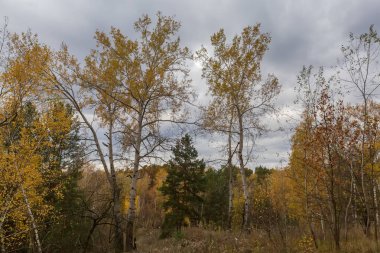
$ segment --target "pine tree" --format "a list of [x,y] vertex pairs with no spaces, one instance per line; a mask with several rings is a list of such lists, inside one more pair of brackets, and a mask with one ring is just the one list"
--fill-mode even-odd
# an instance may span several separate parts
[[181,140],[177,141],[176,145],[172,149],[174,156],[169,162],[167,177],[159,191],[167,198],[163,205],[166,212],[162,230],[161,239],[169,236],[173,233],[175,229],[180,230],[185,220],[188,219],[192,222],[195,223],[201,219],[201,206],[203,202],[202,193],[205,189],[205,164],[203,160],[197,159],[198,153],[194,146],[191,138],[187,133]]

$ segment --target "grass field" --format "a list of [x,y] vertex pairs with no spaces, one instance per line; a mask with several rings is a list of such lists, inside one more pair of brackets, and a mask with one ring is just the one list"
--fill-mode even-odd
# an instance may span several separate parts
[[[237,232],[219,231],[214,231],[198,228],[186,228],[180,233],[175,234],[172,238],[164,239],[158,239],[160,232],[158,229],[140,229],[138,232],[138,238],[137,242],[138,252],[145,253],[211,253],[215,252],[226,253],[269,253],[273,252],[286,253],[298,252],[307,253],[318,253],[339,252],[334,249],[333,242],[328,240],[320,241],[318,249],[315,248],[311,238],[304,236],[289,236],[285,244],[278,238],[269,238],[267,234],[263,232],[255,231],[249,234]],[[364,237],[360,231],[351,231],[350,234],[351,239],[347,243],[343,240],[340,252],[345,253],[373,253],[380,252],[380,248],[376,244],[375,240]]]

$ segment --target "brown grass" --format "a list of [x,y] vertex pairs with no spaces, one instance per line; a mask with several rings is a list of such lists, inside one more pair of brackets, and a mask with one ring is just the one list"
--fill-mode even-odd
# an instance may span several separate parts
[[[279,240],[273,239],[269,239],[266,233],[258,231],[253,232],[249,234],[239,232],[219,231],[215,231],[198,228],[185,228],[181,233],[177,234],[172,238],[158,240],[160,232],[158,229],[139,229],[138,234],[137,246],[139,253],[220,253],[278,253],[320,253],[337,252],[332,241],[328,241],[320,242],[320,246],[317,251],[306,236],[289,236],[286,247]],[[353,231],[350,234],[350,239],[347,243],[342,239],[342,249],[338,252],[343,253],[373,253],[380,252],[380,248],[376,244],[375,240],[364,237],[360,231]]]

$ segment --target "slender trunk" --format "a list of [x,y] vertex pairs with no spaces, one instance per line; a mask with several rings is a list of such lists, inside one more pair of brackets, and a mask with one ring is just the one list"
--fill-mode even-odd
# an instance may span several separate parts
[[340,223],[337,203],[336,201],[338,197],[336,194],[335,187],[336,189],[335,180],[336,176],[332,160],[331,150],[329,145],[327,146],[330,172],[330,181],[329,183],[330,187],[329,191],[330,205],[330,210],[332,218],[333,224],[333,234],[336,250],[340,251]]
[[4,230],[0,229],[0,246],[1,244],[0,248],[0,252],[2,253],[6,253],[5,243],[4,238],[3,231]]
[[109,164],[111,179],[112,198],[113,204],[113,218],[115,223],[114,228],[114,246],[116,252],[124,252],[125,250],[124,246],[123,233],[123,221],[122,217],[121,208],[120,189],[117,182],[116,172],[114,164],[113,149],[113,124],[112,119],[109,123],[108,143],[108,152]]
[[28,217],[29,217],[32,228],[31,231],[33,232],[35,241],[36,242],[37,250],[38,253],[42,253],[42,248],[41,243],[39,237],[38,229],[36,224],[34,215],[32,211],[31,206],[29,202],[29,200],[23,185],[23,181],[21,175],[18,165],[15,166],[16,172],[20,181],[20,185],[19,185],[23,198],[24,202],[26,206],[27,212]]
[[365,137],[367,129],[367,100],[365,96],[364,97],[364,121],[362,138],[361,157],[360,176],[361,174],[361,186],[363,194],[364,204],[366,209],[365,224],[364,232],[368,238],[370,235],[370,229],[369,231],[370,225],[370,208],[369,206],[367,193],[365,187],[365,179],[364,181],[365,174],[364,170],[365,166],[365,159],[364,155],[365,151],[365,145],[366,139]]
[[[316,234],[313,227],[311,213],[310,215],[309,208],[309,199],[308,182],[307,180],[309,179],[307,166],[305,166],[304,169],[304,186],[305,204],[305,210],[307,222],[314,244],[315,248],[318,249],[318,246]],[[304,149],[304,161],[306,161],[307,155],[307,151],[308,150]]]
[[93,232],[94,232],[97,225],[97,224],[96,220],[93,220],[93,223],[90,230],[85,242],[83,249],[83,251],[81,252],[86,253],[89,245],[89,243],[91,239]]
[[87,126],[91,133],[95,144],[97,153],[102,164],[104,170],[106,174],[107,179],[110,184],[111,188],[112,186],[112,181],[110,173],[106,161],[105,156],[102,150],[98,136],[94,128],[89,120],[88,120],[77,101],[76,102],[75,98],[68,94],[68,93],[62,85],[57,84],[63,95],[69,100],[76,110],[80,115],[86,126]]
[[339,252],[340,248],[340,234],[339,227],[336,227],[336,223],[334,226],[334,239],[336,251],[337,249]]
[[75,97],[68,91],[66,87],[55,78],[56,84],[55,84],[57,89],[60,90],[61,94],[68,99],[79,114],[87,127],[90,131],[94,140],[96,150],[102,165],[105,173],[112,192],[113,208],[113,216],[115,224],[114,233],[114,241],[115,251],[123,252],[123,240],[122,225],[123,221],[121,211],[120,189],[118,186],[116,179],[116,174],[114,166],[113,151],[113,143],[112,139],[113,127],[113,121],[109,122],[109,135],[108,152],[110,168],[109,170],[106,160],[106,157],[103,152],[100,141],[98,137],[97,133],[89,120],[85,115]]
[[372,136],[371,132],[369,132],[369,142],[371,143],[369,152],[371,163],[371,176],[372,192],[372,196],[374,216],[374,228],[376,244],[378,241],[378,232],[379,216],[378,211],[377,192],[376,186],[375,169],[375,155],[376,153],[372,144],[373,143]]
[[354,180],[353,184],[354,200],[353,207],[354,211],[353,209],[354,214],[352,215],[355,217],[353,217],[356,222],[358,218],[357,209],[357,194],[358,196],[357,191],[357,189],[355,181]]
[[378,207],[377,196],[377,192],[375,184],[373,184],[373,196],[375,212],[375,238],[377,242],[378,240],[378,232],[379,218]]
[[244,163],[243,156],[244,139],[243,120],[242,116],[239,112],[238,114],[239,126],[239,142],[238,155],[240,168],[240,172],[242,180],[242,184],[244,200],[244,204],[243,225],[243,229],[248,229],[248,225],[249,207],[249,199],[248,188],[246,179]]
[[[332,203],[333,219],[333,228],[335,247],[338,252],[340,249],[340,225],[339,214],[337,208],[338,208],[337,205],[335,197],[334,184],[332,186],[331,199]],[[334,183],[333,179],[334,177],[333,175],[331,180],[333,184]]]
[[113,216],[115,224],[114,229],[115,239],[114,243],[115,249],[118,253],[120,251],[125,251],[123,235],[123,219],[121,211],[120,188],[117,185],[113,190],[113,204],[114,202],[113,209]]
[[24,188],[22,184],[21,183],[20,187],[23,197],[27,209],[27,213],[29,217],[32,227],[32,231],[33,231],[36,244],[38,253],[42,253],[42,249],[38,231],[34,216],[27,196]]
[[110,168],[108,168],[106,161],[106,157],[103,152],[100,143],[98,136],[95,130],[90,122],[82,111],[76,100],[72,97],[63,92],[63,93],[72,103],[90,131],[94,139],[96,150],[102,164],[104,170],[111,189],[112,198],[113,204],[113,218],[115,223],[114,230],[114,246],[116,252],[120,252],[124,251],[123,228],[123,221],[122,217],[121,208],[120,189],[117,183],[115,167],[114,168],[113,147],[113,129],[114,125],[112,119],[109,123],[108,150],[109,164]]
[[[117,183],[115,170],[113,164],[113,147],[112,138],[113,122],[110,122],[109,129],[110,129],[108,139],[109,137],[108,150],[110,167],[109,169],[106,160],[106,156],[103,152],[101,144],[96,131],[92,125],[91,121],[87,118],[75,96],[71,93],[70,88],[65,87],[65,85],[59,82],[58,78],[53,74],[53,81],[55,82],[55,86],[61,93],[64,97],[68,99],[79,114],[87,127],[90,131],[93,138],[97,153],[105,173],[112,192],[111,192],[113,200],[113,216],[115,224],[115,230],[114,228],[115,238],[115,250],[120,252],[124,250],[123,227],[123,219],[121,211],[120,189]],[[109,108],[111,111],[115,108]]]
[[326,239],[325,226],[323,216],[321,212],[320,217],[320,221],[321,225],[322,237],[324,241]]
[[233,172],[232,174],[233,169],[232,165],[228,165],[229,167],[229,197],[228,214],[228,229],[231,229],[232,227],[233,207],[233,200],[234,196],[233,189]]
[[232,148],[232,122],[232,115],[229,127],[228,140],[228,162],[227,164],[229,172],[229,187],[228,216],[228,223],[227,225],[230,230],[232,227],[233,204],[234,193],[233,192],[233,174],[232,159],[233,155]]
[[141,140],[142,130],[142,124],[143,116],[141,112],[138,119],[138,126],[135,145],[134,147],[135,149],[134,164],[133,168],[131,185],[130,194],[130,203],[128,211],[126,229],[126,250],[131,251],[136,248],[134,232],[134,225],[136,213],[136,208],[135,204],[136,196],[136,191],[138,176],[138,171],[141,157],[140,154],[141,146],[142,138]]
[[376,224],[379,225],[379,212],[377,200],[377,191],[380,191],[380,186],[377,180],[375,180],[374,185],[374,189],[375,193],[374,193],[376,197],[376,203],[375,201],[376,207]]
[[[287,245],[286,230],[286,222],[285,225],[285,231],[282,230],[281,222],[280,221],[278,225],[277,223],[277,225],[283,246],[285,253],[287,250]],[[279,217],[279,222],[281,219],[281,217]]]
[[[340,249],[340,224],[338,208],[335,196],[335,182],[334,177],[335,179],[334,170],[332,166],[331,170],[330,187],[331,187],[330,192],[330,196],[331,208],[333,224],[333,230],[335,246],[335,249],[339,251]],[[331,157],[330,160],[331,162]]]
[[[285,242],[287,242],[288,236],[288,218],[287,220],[288,215],[288,211],[289,210],[285,209],[286,210],[284,216],[283,214],[284,219],[284,223],[285,227],[284,226],[285,232]],[[283,198],[285,202],[284,204],[286,208],[287,206],[288,208],[288,204],[286,200],[286,195],[285,197],[286,192],[284,188],[285,184],[284,186],[284,179],[282,176],[281,180],[282,184],[281,183],[282,187],[282,192],[284,195],[283,194]]]
[[[306,200],[306,208],[305,206],[306,210],[304,211],[306,211],[308,227],[309,227],[310,233],[312,237],[315,248],[318,249],[317,237],[313,226],[312,220],[310,216],[309,211],[308,200]],[[307,187],[305,190],[307,191]]]
[[336,203],[334,194],[332,192],[331,200],[331,204],[330,210],[331,208],[331,214],[333,223],[332,226],[333,226],[332,229],[336,250],[340,251],[340,229],[339,216]]
[[351,177],[350,188],[350,195],[349,200],[346,206],[345,213],[344,223],[345,231],[345,239],[347,242],[348,236],[348,217],[349,209],[351,205],[353,193],[353,185],[354,181],[353,170],[352,165],[350,165],[350,173]]
[[[201,205],[200,218],[197,225],[199,226],[197,227],[201,227],[201,226],[203,219],[204,204],[202,203]],[[222,227],[223,225],[223,218],[222,220]]]

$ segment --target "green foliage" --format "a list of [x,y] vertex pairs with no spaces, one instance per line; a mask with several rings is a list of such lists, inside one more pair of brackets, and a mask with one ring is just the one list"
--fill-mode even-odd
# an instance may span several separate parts
[[256,183],[261,184],[263,184],[265,180],[267,180],[270,175],[271,175],[272,172],[273,171],[265,167],[261,166],[255,168],[256,182]]
[[[204,208],[203,219],[207,224],[211,224],[220,227],[226,227],[228,224],[228,204],[229,182],[229,173],[228,168],[225,167],[219,170],[211,168],[207,170],[205,175],[206,179],[206,191],[204,197]],[[237,172],[237,169],[235,169],[235,177]]]
[[174,235],[179,232],[183,222],[184,222],[184,213],[181,211],[176,211],[176,213],[175,213],[171,211],[166,214],[164,218],[164,221],[162,225],[161,230],[160,239],[162,239],[173,236]]
[[[7,196],[11,197],[11,203],[1,196],[0,201],[11,208],[7,210],[17,209],[16,205],[23,207],[17,212],[8,212],[4,207],[3,217],[5,224],[3,233],[10,237],[5,247],[8,251],[14,247],[29,248],[30,235],[24,232],[25,226],[29,226],[28,219],[24,210],[24,201],[18,200],[20,185],[23,185],[26,190],[26,195],[35,213],[41,238],[48,247],[49,252],[75,249],[83,232],[88,228],[81,223],[81,193],[78,188],[77,182],[80,176],[80,170],[83,166],[84,152],[79,136],[79,126],[70,107],[66,106],[60,102],[53,102],[46,107],[37,107],[33,102],[27,102],[20,110],[16,119],[8,125],[2,127],[0,133],[0,140],[1,158],[5,161],[10,160],[5,156],[14,153],[19,165],[8,172],[2,171],[3,175],[0,179],[0,184],[8,188],[2,190],[10,192]],[[23,176],[18,180],[12,180],[12,184],[3,185],[6,179],[17,171]],[[18,233],[25,234],[17,237],[9,236]],[[27,166],[34,166],[33,170],[27,170]],[[28,156],[22,154],[24,149],[28,152]],[[18,225],[18,220],[24,220]],[[16,189],[13,191],[8,191],[10,189]]]
[[[142,166],[164,142],[161,122],[179,119],[184,122],[181,105],[192,98],[187,60],[193,59],[189,48],[182,47],[177,34],[181,23],[158,12],[156,26],[146,14],[135,23],[135,31],[140,35],[135,41],[114,27],[109,34],[99,31],[95,35],[97,46],[85,60],[83,68],[65,45],[57,52],[39,42],[37,36],[29,32],[9,37],[7,32],[2,32],[0,46],[7,47],[6,57],[0,50],[1,65],[0,74],[0,252],[76,252],[81,248],[101,252],[111,252],[110,240],[116,241],[114,251],[120,251],[124,233],[126,240],[134,240],[134,228],[156,227],[162,223],[161,238],[173,236],[169,241],[184,241],[174,251],[188,252],[183,248],[199,252],[331,252],[340,248],[345,252],[378,252],[380,176],[379,150],[380,146],[380,106],[375,98],[379,89],[378,57],[380,40],[372,25],[367,33],[358,36],[350,35],[349,45],[341,47],[344,58],[344,74],[355,87],[362,103],[347,105],[343,99],[344,90],[334,90],[341,81],[338,75],[327,79],[322,67],[316,74],[311,67],[303,69],[298,79],[299,100],[305,110],[292,139],[292,148],[288,166],[282,170],[272,170],[259,166],[254,171],[245,167],[248,161],[244,157],[253,145],[258,132],[265,128],[261,121],[266,113],[276,111],[274,101],[281,89],[276,76],[262,77],[261,64],[271,40],[269,34],[262,33],[259,25],[249,26],[229,41],[222,28],[211,37],[212,57],[204,47],[196,55],[202,64],[202,75],[207,81],[212,101],[204,110],[203,128],[213,132],[228,133],[228,165],[239,161],[241,177],[237,177],[237,168],[233,168],[231,184],[227,168],[205,170],[205,163],[200,160],[189,135],[182,138],[172,149],[174,156],[168,164]],[[76,112],[91,133],[89,144],[93,144],[104,169],[81,173],[86,160]],[[247,228],[252,234],[221,231],[213,235],[198,228],[180,229],[186,225],[204,222],[214,228],[227,228],[229,217],[233,228]],[[132,157],[135,153],[132,174],[126,169],[124,161]],[[95,124],[106,130],[104,143],[98,135]],[[86,115],[88,111],[94,112],[94,126]],[[190,240],[191,233],[183,234],[188,230],[200,237]]]
[[168,173],[167,177],[159,191],[167,198],[163,205],[166,212],[165,218],[162,230],[162,237],[166,237],[170,235],[173,228],[180,230],[186,218],[195,223],[200,220],[200,213],[203,200],[201,196],[205,189],[205,177],[204,173],[205,169],[205,163],[201,160],[197,159],[198,153],[194,147],[191,137],[187,134],[180,140],[176,144],[172,149],[174,156],[169,162]]
[[[42,200],[46,195],[46,191],[44,190],[42,176],[39,170],[41,166],[41,159],[36,150],[38,146],[39,133],[38,128],[38,117],[35,106],[31,103],[26,103],[18,112],[18,117],[8,124],[0,128],[0,229],[0,235],[2,242],[2,247],[8,250],[12,250],[16,248],[23,248],[28,242],[28,236],[26,232],[30,228],[30,223],[26,208],[25,200],[27,197],[29,206],[37,213],[36,219],[39,223],[47,214],[51,208]],[[20,191],[23,187],[24,192]]]
[[84,212],[83,199],[83,194],[78,187],[78,181],[81,176],[81,172],[84,162],[84,147],[80,142],[79,125],[74,116],[74,112],[71,106],[58,102],[54,102],[50,106],[47,116],[50,120],[50,130],[48,138],[50,141],[40,149],[43,158],[44,166],[45,186],[51,189],[59,189],[59,191],[50,191],[45,200],[53,206],[52,216],[45,220],[46,227],[44,231],[45,239],[47,245],[52,245],[49,251],[67,251],[74,250],[79,247],[81,241],[87,233],[88,225],[82,218]]
[[271,187],[270,185],[269,178],[271,174],[271,170],[261,166],[255,168],[255,175],[254,184],[255,186],[253,194],[253,199],[252,222],[255,227],[261,228],[270,231],[271,221],[272,223],[275,216],[275,211],[272,206],[270,195],[270,191]]

